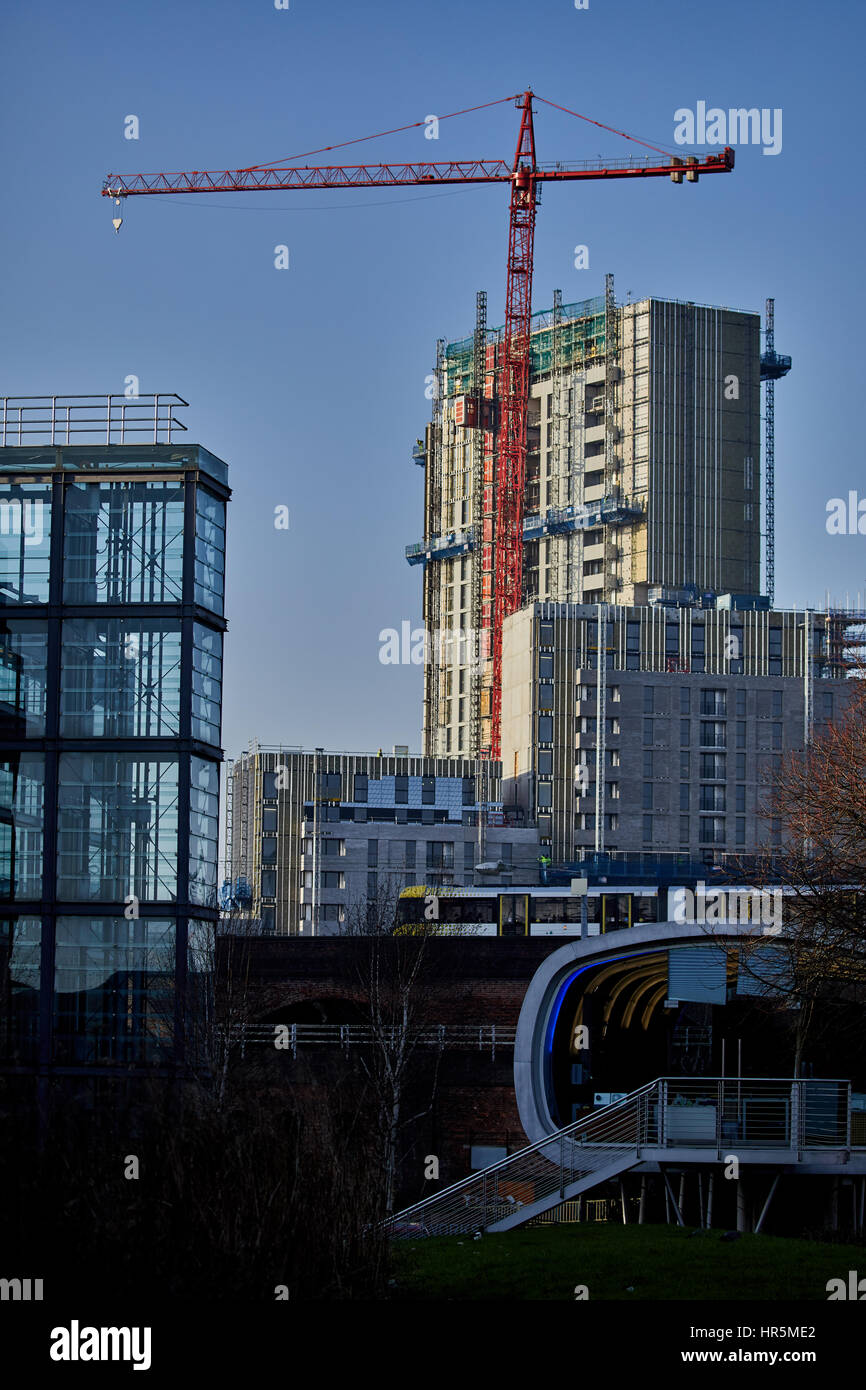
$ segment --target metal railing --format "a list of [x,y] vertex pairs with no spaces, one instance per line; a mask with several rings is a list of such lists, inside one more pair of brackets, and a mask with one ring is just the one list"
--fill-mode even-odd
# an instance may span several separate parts
[[732,1149],[841,1150],[850,1149],[850,1082],[837,1080],[799,1080],[748,1078],[705,1079],[665,1078],[658,1081],[657,1122],[660,1145],[667,1148],[712,1147],[718,1157]]
[[[398,1028],[378,1030],[367,1024],[317,1024],[291,1023],[287,1024],[258,1024],[236,1025],[223,1030],[223,1035],[239,1046],[266,1045],[296,1054],[299,1046],[338,1046],[345,1048],[395,1044],[399,1037]],[[454,1026],[437,1023],[411,1031],[409,1041],[412,1046],[429,1048],[470,1050],[490,1053],[495,1059],[496,1049],[513,1049],[516,1033],[516,1027],[491,1024]]]
[[784,1151],[786,1163],[800,1161],[805,1151],[842,1150],[847,1157],[851,1147],[851,1084],[844,1080],[803,1080],[764,1078],[665,1078],[656,1079],[627,1097],[552,1134],[389,1218],[384,1227],[392,1236],[421,1237],[485,1230],[503,1230],[519,1225],[647,1159],[661,1161],[665,1153],[682,1158],[684,1149],[697,1161],[720,1162],[730,1151]]
[[642,1146],[653,1140],[651,1099],[657,1095],[658,1082],[653,1082],[616,1103],[561,1130],[395,1215],[386,1224],[386,1231],[395,1236],[423,1236],[461,1233],[478,1229],[501,1229],[520,1224],[567,1199],[578,1182],[587,1188],[635,1164]]
[[137,395],[111,394],[0,397],[0,446],[73,444],[73,436],[88,435],[91,441],[104,444],[125,443],[128,435],[147,435],[152,443],[172,443],[172,430],[186,432],[187,427],[176,417],[175,410],[189,406],[177,393],[146,393]]

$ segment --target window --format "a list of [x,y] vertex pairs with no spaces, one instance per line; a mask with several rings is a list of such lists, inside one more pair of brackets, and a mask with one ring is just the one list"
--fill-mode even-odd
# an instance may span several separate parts
[[610,767],[620,767],[620,750],[607,750],[608,760]]
[[275,833],[277,829],[277,821],[278,813],[276,808],[265,808],[262,812],[262,829],[264,833],[269,834]]
[[638,653],[640,650],[640,623],[631,621],[626,623],[626,648],[627,652]]
[[783,745],[783,727],[782,723],[772,723],[772,747],[777,750],[781,749]]
[[689,783],[680,783],[680,811],[688,811],[690,808],[690,787]]
[[643,782],[643,795],[642,806],[644,810],[653,810],[653,792],[654,788],[652,782]]
[[[67,603],[88,604],[176,603],[181,601],[184,534],[184,484],[173,482],[77,482],[67,488],[64,548],[64,598]],[[206,511],[209,504],[222,513],[223,527],[213,526],[213,540],[224,534],[224,506],[199,489],[196,522],[196,601],[221,613],[221,559],[217,543],[212,543]],[[121,554],[125,563],[116,563]],[[37,557],[42,546],[34,548]]]
[[474,870],[475,858],[475,841],[471,839],[464,841],[464,871],[467,872]]
[[[103,1065],[169,1061],[174,1039],[173,1023],[176,932],[174,919],[75,916],[57,919],[54,1007],[54,1060],[61,1063],[96,1063]],[[190,922],[191,938],[197,939],[197,923]]]
[[[61,665],[60,732],[74,738],[163,738],[178,734],[181,729],[181,624],[154,620],[132,619],[72,619],[64,621]],[[211,685],[193,673],[193,691],[207,687],[218,696],[212,704],[198,702],[192,716],[210,713],[215,723],[195,729],[195,735],[217,743],[220,726],[220,697],[217,684]],[[196,632],[207,631],[196,623]]]
[[370,868],[378,866],[378,839],[368,839],[367,844],[367,866]]
[[717,817],[701,816],[699,823],[700,842],[704,844],[725,844],[725,822],[723,817]]
[[368,776],[365,774],[355,774],[354,779],[353,800],[358,803],[366,803],[368,800]]
[[743,753],[736,753],[736,778],[744,781],[746,777],[746,755]]
[[[223,611],[226,503],[210,495],[200,486],[196,487],[195,578],[195,602],[221,615]],[[122,484],[125,490],[130,484]]]
[[693,658],[698,655],[703,656],[705,651],[705,630],[703,624],[694,624],[692,628],[691,639],[691,652]]
[[[196,622],[193,627],[192,727],[192,736],[218,747],[220,740],[222,673],[222,635]],[[161,676],[159,683],[161,687],[165,678]]]
[[737,748],[745,748],[747,745],[746,735],[747,725],[745,721],[741,722],[737,722],[736,729],[736,744]]
[[409,780],[407,776],[395,776],[394,783],[394,797],[395,805],[403,805],[408,804],[409,796]]
[[276,927],[275,912],[275,907],[271,906],[262,906],[260,909],[260,917],[263,935],[274,935]]
[[[3,508],[4,523],[0,529],[0,604],[7,605],[46,603],[49,597],[49,583],[52,493],[51,484],[1,482],[0,487],[0,504]],[[90,556],[88,543],[85,538],[80,564],[86,568],[94,589],[96,585],[96,562]]]
[[464,777],[462,780],[462,806],[474,806],[476,801],[475,777]]
[[680,822],[679,837],[681,845],[690,843],[690,820],[688,815],[681,815],[679,819]]
[[271,864],[276,862],[277,854],[277,840],[275,836],[264,836],[262,840],[262,864]]
[[736,817],[736,842],[738,846],[745,845],[746,841],[746,822],[745,817]]
[[690,714],[690,688],[684,685],[680,689],[680,714]]
[[[165,755],[153,752],[140,754],[97,751],[61,754],[59,771],[57,893],[61,899],[122,903],[133,892],[143,901],[171,902],[177,898],[178,762]],[[202,817],[190,839],[190,858],[205,857],[202,869],[215,891],[216,858],[209,862],[215,830],[217,800],[210,769],[218,776],[216,763],[205,765],[201,807],[197,803],[198,775],[205,760],[192,759],[191,811]]]
[[427,869],[453,869],[454,852],[454,843],[447,841],[431,841],[427,841]]
[[552,769],[553,755],[551,750],[540,750],[537,756],[537,770],[540,775],[552,775]]
[[644,696],[643,705],[644,713],[653,713],[654,707],[654,688],[651,686],[645,686],[643,692]]
[[726,746],[726,727],[725,723],[702,721],[700,725],[700,742],[703,747],[718,747],[722,748]]
[[690,741],[690,729],[691,725],[689,719],[681,719],[680,724],[680,741],[681,745],[688,745]]
[[436,800],[436,781],[435,777],[429,776],[423,776],[421,780],[421,799],[422,805],[434,805]]
[[[0,898],[8,900],[21,899],[40,899],[42,895],[43,849],[43,796],[45,771],[43,754],[21,753],[5,753],[0,762],[0,804],[3,808],[0,824]],[[101,884],[98,866],[89,866],[87,861],[88,839],[91,845],[98,844],[99,824],[88,824],[87,802],[83,793],[81,808],[80,838],[76,836],[72,846],[76,852],[73,866],[83,875],[91,872],[87,882]],[[129,833],[118,832],[116,846],[110,829],[104,842],[105,853],[120,854]],[[7,975],[6,991],[16,989],[15,980]],[[94,897],[98,895],[85,892],[74,896]],[[60,827],[65,826],[65,817],[61,809]],[[69,827],[74,837],[76,828],[74,821]]]
[[263,870],[261,874],[261,896],[268,898],[272,898],[276,896],[276,870]]
[[834,715],[834,697],[832,692],[822,692],[822,711],[824,719],[832,720]]
[[538,671],[539,679],[544,680],[552,680],[554,672],[554,657],[551,655],[539,655],[538,660]]
[[665,632],[665,647],[666,655],[673,656],[678,655],[680,645],[679,624],[675,622],[673,623],[666,623]]
[[744,717],[747,712],[747,692],[741,688],[736,691],[736,713],[738,717]]
[[345,841],[340,839],[330,838],[323,838],[320,847],[323,855],[328,855],[345,856]]
[[324,799],[331,800],[339,800],[342,793],[342,781],[341,774],[336,772],[319,772],[319,796]]
[[552,807],[552,783],[548,782],[538,782],[538,790],[537,803],[540,808],[548,808]]
[[[0,639],[0,718],[5,735],[32,737],[44,734],[47,687],[47,658],[48,626],[43,622],[22,622],[4,617]],[[0,533],[0,553],[5,539]],[[0,602],[5,593],[0,586]]]
[[722,689],[712,689],[708,690],[701,690],[701,714],[705,716],[722,717],[726,716],[726,691]]
[[612,686],[608,688],[608,697],[611,702],[616,703],[621,702],[621,692],[619,686]]
[[643,741],[644,745],[653,743],[653,721],[650,717],[643,720]]
[[650,814],[644,814],[642,820],[642,838],[644,843],[651,842],[653,837],[653,816]]
[[539,709],[552,709],[554,705],[553,690],[553,686],[548,684],[543,684],[539,686]]
[[404,862],[407,869],[415,867],[416,861],[416,841],[413,839],[404,841]]
[[321,874],[321,885],[323,889],[327,889],[333,891],[345,889],[345,874],[341,871],[326,871]]
[[367,877],[367,885],[366,894],[368,899],[375,899],[378,892],[378,877],[376,872],[368,872]]
[[549,646],[553,645],[553,626],[552,622],[539,622],[539,643],[543,646]]
[[690,754],[687,752],[681,752],[680,757],[680,778],[684,780],[689,780],[690,776]]
[[276,778],[275,772],[264,772],[263,777],[263,799],[268,800],[277,799]]
[[619,782],[608,782],[605,784],[606,788],[606,797],[609,799],[620,799],[620,786]]
[[653,750],[644,750],[643,757],[643,775],[645,779],[652,779],[654,775],[653,768]]
[[743,785],[737,785],[735,794],[736,796],[736,811],[740,813],[744,813],[746,809],[746,787]]
[[726,776],[726,754],[700,753],[700,779],[705,780],[724,780]]
[[538,739],[540,743],[552,743],[553,737],[553,721],[551,716],[543,715],[539,715],[538,720]]
[[726,790],[724,786],[700,785],[700,811],[724,812],[726,808]]

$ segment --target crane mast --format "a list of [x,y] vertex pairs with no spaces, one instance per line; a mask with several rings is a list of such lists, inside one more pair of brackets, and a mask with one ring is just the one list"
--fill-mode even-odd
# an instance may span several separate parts
[[[523,591],[523,524],[527,413],[530,382],[530,340],[535,220],[541,182],[668,177],[675,183],[697,182],[701,173],[729,172],[735,165],[731,147],[712,155],[678,157],[638,140],[654,154],[635,158],[537,166],[531,88],[522,94],[485,105],[514,101],[522,115],[513,164],[498,160],[311,166],[286,160],[235,170],[122,175],[108,174],[101,193],[116,202],[115,231],[121,226],[120,203],[127,197],[200,193],[359,188],[465,183],[510,183],[510,199],[505,322],[500,358],[499,427],[492,506],[493,542],[487,540],[488,508],[485,487],[483,528],[479,514],[473,515],[475,566],[481,569],[481,631],[492,633],[492,676],[489,741],[481,735],[480,716],[473,714],[472,754],[497,760],[501,755],[503,621],[521,606]],[[438,673],[427,682],[426,705],[435,720],[439,717]],[[479,398],[480,335],[485,332],[479,310],[474,359],[474,388]],[[434,408],[433,453],[441,450],[441,399]],[[556,108],[585,121],[591,119],[564,107]],[[437,386],[441,389],[441,366],[437,360]],[[606,392],[612,400],[612,379]]]

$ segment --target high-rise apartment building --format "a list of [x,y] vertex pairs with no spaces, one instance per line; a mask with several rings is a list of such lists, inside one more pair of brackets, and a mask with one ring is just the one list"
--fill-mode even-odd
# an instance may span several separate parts
[[[193,943],[213,930],[217,919],[218,823],[227,466],[199,444],[177,443],[179,397],[17,398],[0,402],[0,1016],[0,1067],[48,1076],[66,1074],[119,1075],[147,1066],[171,1070],[183,1064],[185,1003]],[[143,432],[151,443],[129,442]]]
[[507,619],[504,627],[502,748],[504,800],[517,803],[537,825],[542,850],[556,863],[576,861],[594,851],[679,855],[695,863],[780,845],[782,830],[771,815],[770,796],[776,769],[784,754],[801,749],[843,710],[849,691],[850,654],[863,643],[863,615],[742,609],[724,597],[709,607],[531,604]]
[[[610,276],[604,297],[564,306],[558,295],[553,309],[533,316],[524,516],[524,601],[645,605],[657,590],[747,594],[760,592],[760,319],[758,314],[650,298],[617,307]],[[425,669],[424,748],[427,755],[476,756],[490,746],[495,503],[494,488],[502,330],[488,330],[481,296],[475,337],[439,345],[432,422],[414,454],[425,471],[424,540],[406,548],[409,563],[424,565],[424,617],[435,659]]]

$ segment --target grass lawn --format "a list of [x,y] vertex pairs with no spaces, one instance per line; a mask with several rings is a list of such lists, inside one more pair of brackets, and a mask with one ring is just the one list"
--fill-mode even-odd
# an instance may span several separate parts
[[609,1223],[535,1227],[480,1238],[457,1236],[395,1242],[392,1297],[405,1300],[575,1300],[575,1286],[587,1285],[589,1300],[653,1301],[658,1300],[827,1300],[826,1281],[859,1269],[866,1276],[866,1246],[832,1244],[762,1235],[743,1235],[735,1241],[723,1242],[721,1229],[692,1235],[690,1228]]

